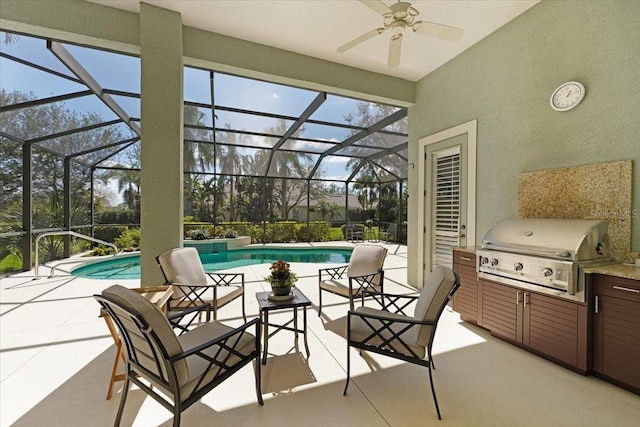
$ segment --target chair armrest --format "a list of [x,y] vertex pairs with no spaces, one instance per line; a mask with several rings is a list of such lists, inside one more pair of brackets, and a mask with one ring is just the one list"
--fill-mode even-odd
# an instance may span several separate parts
[[342,266],[319,269],[319,280],[321,283],[323,275],[328,275],[330,280],[335,280],[343,278],[347,271],[348,265],[344,265]]
[[[209,272],[205,272],[209,278],[214,281],[214,286],[227,286],[244,287],[245,281],[245,273],[227,273]],[[240,279],[239,283],[234,283],[238,278]]]
[[[202,354],[203,351],[215,345],[219,345],[227,350],[231,353],[241,358],[246,357],[233,348],[233,343],[237,343],[239,340],[230,340],[230,338],[240,335],[253,326],[255,326],[256,351],[259,353],[260,349],[260,336],[261,324],[259,318],[254,318],[248,322],[224,334],[204,342],[167,359],[171,362],[174,363],[179,360],[196,354],[205,359],[209,360],[211,358],[205,354]],[[231,344],[227,345],[227,341],[231,341]]]
[[[167,318],[172,327],[180,331],[179,335],[181,335],[189,330],[189,327],[192,326],[196,318],[201,316],[200,315],[204,310],[206,313],[206,321],[208,322],[210,319],[211,306],[208,304],[204,304],[202,305],[187,308],[175,314],[169,315],[168,314]],[[191,315],[186,324],[182,324],[181,322],[187,315]]]
[[395,323],[405,324],[410,326],[417,325],[432,325],[436,323],[431,320],[417,320],[413,318],[409,317],[403,319],[399,319],[393,316],[387,316],[379,314],[360,313],[356,311],[348,310],[348,317],[355,316],[360,317],[364,319],[373,319],[381,321],[385,321]]
[[383,293],[365,290],[362,295],[362,305],[364,305],[364,297],[369,297],[376,302],[377,302],[381,309],[397,314],[409,316],[412,315],[407,311],[411,304],[418,300],[419,296],[415,295],[397,294]]

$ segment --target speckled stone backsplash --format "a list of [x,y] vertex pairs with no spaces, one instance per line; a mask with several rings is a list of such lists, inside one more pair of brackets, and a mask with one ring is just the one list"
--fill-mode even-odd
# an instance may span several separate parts
[[632,160],[622,161],[522,173],[519,175],[518,190],[518,215],[522,218],[558,218],[581,219],[600,219],[609,221],[609,235],[611,243],[611,256],[622,261],[631,260],[631,220],[633,215],[632,206]]

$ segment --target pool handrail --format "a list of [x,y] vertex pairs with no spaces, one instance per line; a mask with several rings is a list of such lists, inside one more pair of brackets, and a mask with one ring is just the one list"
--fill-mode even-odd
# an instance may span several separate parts
[[[35,266],[34,270],[35,274],[34,280],[39,278],[39,242],[42,237],[58,235],[65,235],[77,237],[107,246],[114,248],[114,253],[113,257],[117,256],[118,252],[118,247],[114,244],[79,233],[71,231],[56,231],[54,232],[48,232],[40,234],[36,239],[35,244]],[[59,263],[52,267],[50,273],[48,277],[53,277],[55,270],[59,265],[73,263],[78,261],[64,261]]]

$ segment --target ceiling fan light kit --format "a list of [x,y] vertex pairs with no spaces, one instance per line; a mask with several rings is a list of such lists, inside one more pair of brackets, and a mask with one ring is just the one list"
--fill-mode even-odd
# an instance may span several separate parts
[[462,37],[464,30],[456,27],[424,21],[415,21],[415,18],[419,15],[419,11],[410,5],[411,3],[398,0],[397,2],[389,6],[379,0],[358,0],[363,4],[382,16],[383,18],[383,27],[370,31],[356,38],[337,48],[337,53],[343,53],[352,48],[388,30],[392,30],[393,34],[390,39],[388,58],[387,64],[388,68],[394,68],[398,66],[400,62],[401,51],[404,28],[409,28],[415,33],[435,37],[452,42],[456,42]]

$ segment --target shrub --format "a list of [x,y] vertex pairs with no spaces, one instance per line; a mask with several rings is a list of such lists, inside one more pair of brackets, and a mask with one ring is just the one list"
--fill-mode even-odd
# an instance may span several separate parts
[[125,228],[120,236],[114,240],[114,244],[123,251],[128,252],[136,251],[140,250],[140,229],[138,228],[128,229],[130,228]]
[[204,240],[208,238],[209,237],[205,230],[201,229],[195,229],[188,232],[188,237],[194,240]]
[[233,228],[230,228],[226,230],[224,234],[224,237],[229,239],[231,238],[235,238],[237,237],[237,233],[236,232]]
[[101,245],[99,245],[93,249],[89,255],[90,256],[102,256],[115,254],[113,248],[107,246]]

